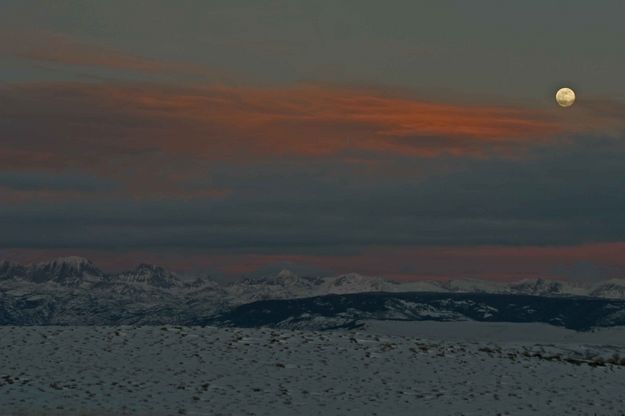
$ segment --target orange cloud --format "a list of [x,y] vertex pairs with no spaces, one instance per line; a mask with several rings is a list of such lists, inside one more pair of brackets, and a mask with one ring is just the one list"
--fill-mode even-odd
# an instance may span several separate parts
[[[356,151],[422,156],[445,154],[483,154],[544,141],[564,130],[563,126],[546,113],[522,108],[444,104],[385,94],[381,91],[313,86],[268,89],[223,87],[179,88],[150,85],[93,84],[79,83],[42,83],[6,86],[0,90],[3,100],[0,107],[10,120],[6,134],[18,135],[33,142],[27,146],[38,154],[53,154],[63,148],[63,154],[80,152],[83,161],[91,163],[104,156],[125,156],[134,153],[161,151],[171,154],[184,154],[203,159],[238,159],[280,156],[324,156]],[[20,152],[19,146],[1,152]]]
[[[219,162],[230,164],[269,161],[275,158],[308,158],[341,160],[344,165],[357,170],[388,169],[388,164],[377,165],[371,161],[399,156],[426,157],[445,155],[476,157],[495,154],[518,157],[533,146],[570,134],[623,131],[623,122],[617,114],[605,113],[598,104],[576,112],[487,105],[465,105],[431,102],[374,89],[338,88],[312,85],[280,88],[206,87],[177,87],[149,84],[59,82],[0,85],[0,132],[0,161],[4,170],[43,169],[74,169],[114,178],[134,189],[174,192],[182,179],[209,175],[206,163]],[[197,188],[198,195],[224,196],[232,191],[218,187]]]

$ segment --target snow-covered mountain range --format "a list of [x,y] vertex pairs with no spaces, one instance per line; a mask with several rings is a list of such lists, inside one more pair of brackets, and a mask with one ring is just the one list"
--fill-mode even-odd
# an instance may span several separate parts
[[573,283],[541,279],[529,279],[516,282],[502,282],[468,279],[437,281],[396,282],[377,277],[370,277],[354,273],[325,277],[301,277],[287,270],[283,270],[278,275],[261,278],[249,279],[226,285],[224,288],[235,297],[246,301],[260,299],[285,299],[328,295],[371,292],[388,292],[392,293],[409,292],[468,293],[509,294],[545,296],[583,296],[616,299],[625,299],[625,279],[616,279],[591,284]]
[[591,284],[573,283],[538,278],[514,282],[503,282],[468,279],[433,281],[396,282],[377,277],[371,277],[353,273],[321,277],[300,276],[286,269],[272,276],[250,278],[221,284],[207,277],[198,277],[193,280],[183,279],[175,273],[157,265],[141,264],[132,270],[107,274],[86,258],[72,256],[54,259],[50,261],[23,265],[5,260],[0,262],[0,287],[5,288],[36,284],[51,290],[58,289],[87,289],[110,290],[114,292],[135,291],[159,291],[172,294],[217,291],[236,303],[247,303],[257,300],[299,298],[337,294],[372,292],[424,292],[514,294],[548,296],[584,296],[615,299],[625,299],[625,279],[615,279]]
[[272,276],[250,278],[221,284],[205,276],[189,280],[158,266],[142,264],[132,270],[116,273],[105,273],[90,261],[80,257],[64,257],[45,262],[23,265],[7,261],[0,261],[0,324],[31,324],[54,323],[59,324],[162,323],[193,323],[209,321],[214,317],[232,310],[238,306],[261,301],[305,298],[364,293],[388,293],[393,294],[412,293],[516,295],[529,295],[545,297],[586,297],[616,300],[625,300],[625,280],[614,280],[591,284],[579,284],[539,279],[511,283],[475,280],[395,282],[376,277],[369,277],[353,273],[335,276],[315,277],[300,276],[286,269]]

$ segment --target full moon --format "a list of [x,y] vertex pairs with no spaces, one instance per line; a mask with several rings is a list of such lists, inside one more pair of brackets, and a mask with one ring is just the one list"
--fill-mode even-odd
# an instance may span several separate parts
[[555,98],[558,105],[562,107],[568,107],[572,106],[575,102],[576,98],[575,94],[573,90],[569,88],[562,88],[557,91]]

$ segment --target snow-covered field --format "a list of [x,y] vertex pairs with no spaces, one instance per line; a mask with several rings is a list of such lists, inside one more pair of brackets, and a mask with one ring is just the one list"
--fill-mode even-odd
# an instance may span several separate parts
[[522,345],[543,344],[572,345],[616,346],[621,347],[625,350],[625,326],[605,328],[596,328],[589,331],[577,331],[542,323],[479,322],[475,321],[454,321],[450,322],[430,321],[409,321],[369,320],[364,322],[364,331],[376,333],[376,334],[467,342],[487,342],[505,345],[510,344]]
[[[621,329],[603,330],[593,343],[593,333],[569,337],[562,345],[541,337],[540,330],[532,327],[518,327],[521,332],[534,332],[539,335],[525,343],[506,334],[514,334],[514,324],[496,324],[502,327],[452,327],[434,323],[409,327],[374,325],[368,322],[369,331],[316,332],[256,329],[176,327],[0,327],[0,415],[176,415],[506,415],[625,415],[625,347]],[[470,336],[474,331],[480,334],[479,340]],[[448,336],[464,331],[465,336]]]

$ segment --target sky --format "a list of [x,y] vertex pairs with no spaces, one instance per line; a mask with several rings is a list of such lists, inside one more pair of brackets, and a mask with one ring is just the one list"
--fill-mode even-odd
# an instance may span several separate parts
[[[299,1],[107,0],[2,0],[0,10],[0,257],[28,263],[66,255],[85,255],[106,270],[119,270],[144,262],[156,263],[180,272],[213,274],[233,278],[281,265],[324,273],[356,272],[399,280],[470,278],[512,280],[536,277],[588,281],[624,277],[625,264],[625,56],[622,52],[624,3],[620,1],[393,1]],[[553,95],[562,85],[574,88],[579,98],[573,108],[558,108]]]

